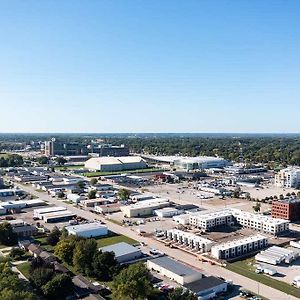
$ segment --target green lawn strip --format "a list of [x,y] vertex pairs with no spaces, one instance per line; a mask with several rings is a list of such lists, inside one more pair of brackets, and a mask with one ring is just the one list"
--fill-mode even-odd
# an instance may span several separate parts
[[40,236],[42,237],[37,237],[36,236],[35,241],[40,244],[41,248],[45,251],[53,252],[54,251],[54,247],[48,244],[47,241],[47,236]]
[[79,169],[84,168],[84,165],[75,165],[71,166],[55,166],[54,169],[57,170],[61,170],[59,171],[66,170]]
[[84,176],[89,177],[105,176],[112,175],[117,175],[126,173],[133,174],[143,173],[164,171],[163,169],[157,168],[150,168],[148,169],[128,170],[119,171],[107,172],[89,172],[83,173]]
[[30,262],[24,262],[24,263],[16,265],[16,268],[28,279],[29,279],[30,273]]
[[238,262],[227,264],[226,268],[232,271],[249,278],[258,282],[266,285],[283,292],[294,296],[298,298],[300,298],[300,290],[287,283],[280,281],[262,274],[257,274],[253,271],[250,268],[244,261],[238,261]]
[[111,245],[122,242],[125,242],[129,244],[134,244],[138,243],[137,241],[126,236],[122,235],[117,235],[115,236],[109,237],[97,239],[97,240],[98,247],[103,247]]

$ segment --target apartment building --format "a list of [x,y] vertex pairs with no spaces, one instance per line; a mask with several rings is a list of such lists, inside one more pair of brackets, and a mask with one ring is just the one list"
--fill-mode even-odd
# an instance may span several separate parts
[[228,210],[224,210],[210,213],[201,213],[201,212],[189,215],[189,224],[197,227],[200,228],[205,231],[211,229],[211,228],[223,225],[233,225],[234,223],[232,212],[229,208]]
[[211,254],[214,258],[221,259],[233,259],[247,254],[258,250],[264,248],[268,245],[268,241],[266,237],[262,235],[258,234],[252,236],[237,240],[235,240],[217,245],[212,247],[211,250]]
[[300,186],[300,167],[292,166],[289,167],[281,170],[275,175],[275,185],[280,187],[293,188],[299,188]]
[[192,233],[183,231],[181,230],[174,229],[170,229],[165,232],[165,236],[170,240],[171,240],[195,250],[202,252],[206,252],[210,251],[211,248],[214,243],[214,242],[210,240],[197,235]]

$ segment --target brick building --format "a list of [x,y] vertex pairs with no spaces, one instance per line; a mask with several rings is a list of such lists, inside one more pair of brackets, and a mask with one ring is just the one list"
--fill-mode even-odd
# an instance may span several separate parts
[[277,218],[279,218],[292,221],[296,221],[300,220],[300,200],[298,199],[282,199],[284,200],[273,201],[272,206],[272,217]]

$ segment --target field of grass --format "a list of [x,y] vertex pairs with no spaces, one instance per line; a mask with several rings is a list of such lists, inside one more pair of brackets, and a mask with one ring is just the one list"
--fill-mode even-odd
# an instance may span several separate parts
[[110,172],[89,172],[83,173],[84,176],[89,177],[105,176],[112,175],[117,175],[126,173],[133,174],[143,173],[147,173],[163,171],[165,170],[158,168],[149,168],[147,169],[129,170],[118,171]]
[[122,235],[114,235],[116,236],[106,237],[98,239],[97,240],[98,247],[103,247],[111,245],[122,242],[125,242],[129,244],[134,244],[138,243],[137,241],[126,236]]
[[84,168],[84,165],[73,165],[71,166],[55,166],[54,169],[57,170],[61,170],[59,171],[63,170],[67,170],[78,169]]
[[29,278],[30,272],[30,262],[27,262],[20,264],[15,267],[27,278]]
[[238,261],[233,263],[228,263],[226,267],[229,270],[237,273],[256,281],[288,294],[300,298],[300,290],[297,288],[287,283],[277,280],[276,279],[266,275],[262,274],[256,274],[253,266],[250,265],[251,260],[247,259],[249,260]]
[[47,242],[47,237],[45,236],[40,236],[42,237],[37,237],[36,236],[35,241],[39,243],[42,249],[46,251],[52,252],[54,251],[53,246],[49,245]]

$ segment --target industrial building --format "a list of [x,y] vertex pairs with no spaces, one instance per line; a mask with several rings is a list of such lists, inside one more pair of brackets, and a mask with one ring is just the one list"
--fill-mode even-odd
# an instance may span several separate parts
[[280,170],[275,176],[275,185],[280,187],[291,188],[299,188],[300,186],[300,167],[294,166],[290,166],[290,167]]
[[195,226],[204,230],[210,230],[216,226],[227,225],[232,225],[237,224],[255,230],[274,235],[277,235],[281,233],[289,231],[289,221],[253,213],[247,212],[231,208],[233,209],[226,209],[221,211],[206,213],[201,212],[189,215],[189,224]]
[[173,217],[173,216],[182,214],[183,212],[184,214],[184,210],[180,210],[174,207],[166,207],[164,208],[158,209],[154,211],[154,214],[161,218]]
[[67,209],[65,207],[51,206],[53,207],[48,207],[37,209],[34,210],[33,216],[40,219],[43,219],[43,215],[49,213],[62,211],[66,211]]
[[113,252],[115,255],[116,260],[120,263],[124,263],[132,261],[138,259],[142,256],[142,254],[141,250],[129,244],[124,242],[119,242],[121,243],[118,243],[100,248],[99,247],[99,251],[106,252]]
[[123,213],[125,217],[139,217],[144,216],[153,215],[154,211],[154,210],[165,207],[169,206],[170,204],[169,200],[165,199],[157,198],[156,199],[143,201],[133,204],[125,206],[121,206],[121,208],[120,208]]
[[56,212],[46,213],[42,215],[42,219],[47,223],[65,222],[70,220],[74,218],[76,215],[70,211],[68,210],[63,210],[65,211],[60,211]]
[[299,199],[287,198],[289,199],[285,199],[276,201],[272,201],[272,217],[275,218],[279,218],[291,221],[299,221],[300,219],[300,201]]
[[260,262],[263,262],[275,265],[282,263],[280,262],[285,262],[286,264],[290,264],[290,263],[298,258],[299,254],[298,252],[284,248],[282,248],[277,246],[273,246],[269,248],[263,251],[262,251],[255,256],[255,259]]
[[156,258],[147,260],[147,269],[155,271],[168,278],[182,285],[184,285],[199,280],[204,276],[199,272],[177,261],[172,259],[167,256],[164,256]]
[[184,285],[185,288],[189,290],[197,296],[199,300],[206,300],[213,299],[220,293],[226,292],[228,287],[228,283],[225,281],[217,277],[211,276],[207,277],[205,277],[199,280]]
[[25,192],[23,190],[19,189],[0,189],[0,201],[15,200],[20,197],[25,195]]
[[107,226],[100,224],[102,223],[96,222],[92,222],[94,223],[78,224],[80,225],[68,226],[64,228],[68,231],[69,236],[70,235],[74,235],[78,237],[91,238],[95,237],[104,236],[108,234],[108,231]]
[[142,169],[147,168],[147,164],[145,162],[141,157],[135,156],[127,156],[123,157],[107,157],[91,158],[87,161],[85,163],[85,168],[90,170],[93,171],[110,172],[115,171],[122,171],[129,170]]
[[0,202],[0,214],[5,214],[16,210],[20,210],[24,208],[40,206],[45,205],[45,202],[41,200],[37,199],[31,199],[33,200],[28,200],[10,201]]
[[190,223],[190,215],[188,214],[180,214],[182,215],[174,216],[173,215],[173,219],[177,224],[184,225],[189,225]]
[[252,236],[240,239],[239,240],[235,240],[224,243],[218,245],[212,246],[211,250],[211,254],[214,258],[221,259],[233,259],[247,254],[258,250],[264,248],[268,245],[268,241],[266,237],[260,234],[257,234]]
[[175,241],[175,242],[188,247],[194,250],[201,252],[206,252],[210,251],[212,246],[213,246],[214,242],[210,240],[197,235],[192,233],[176,229],[170,229],[165,232],[165,237],[170,240]]
[[94,207],[95,212],[101,213],[103,214],[107,213],[111,213],[120,211],[120,204],[116,203],[110,203],[112,204],[108,204],[98,205]]

